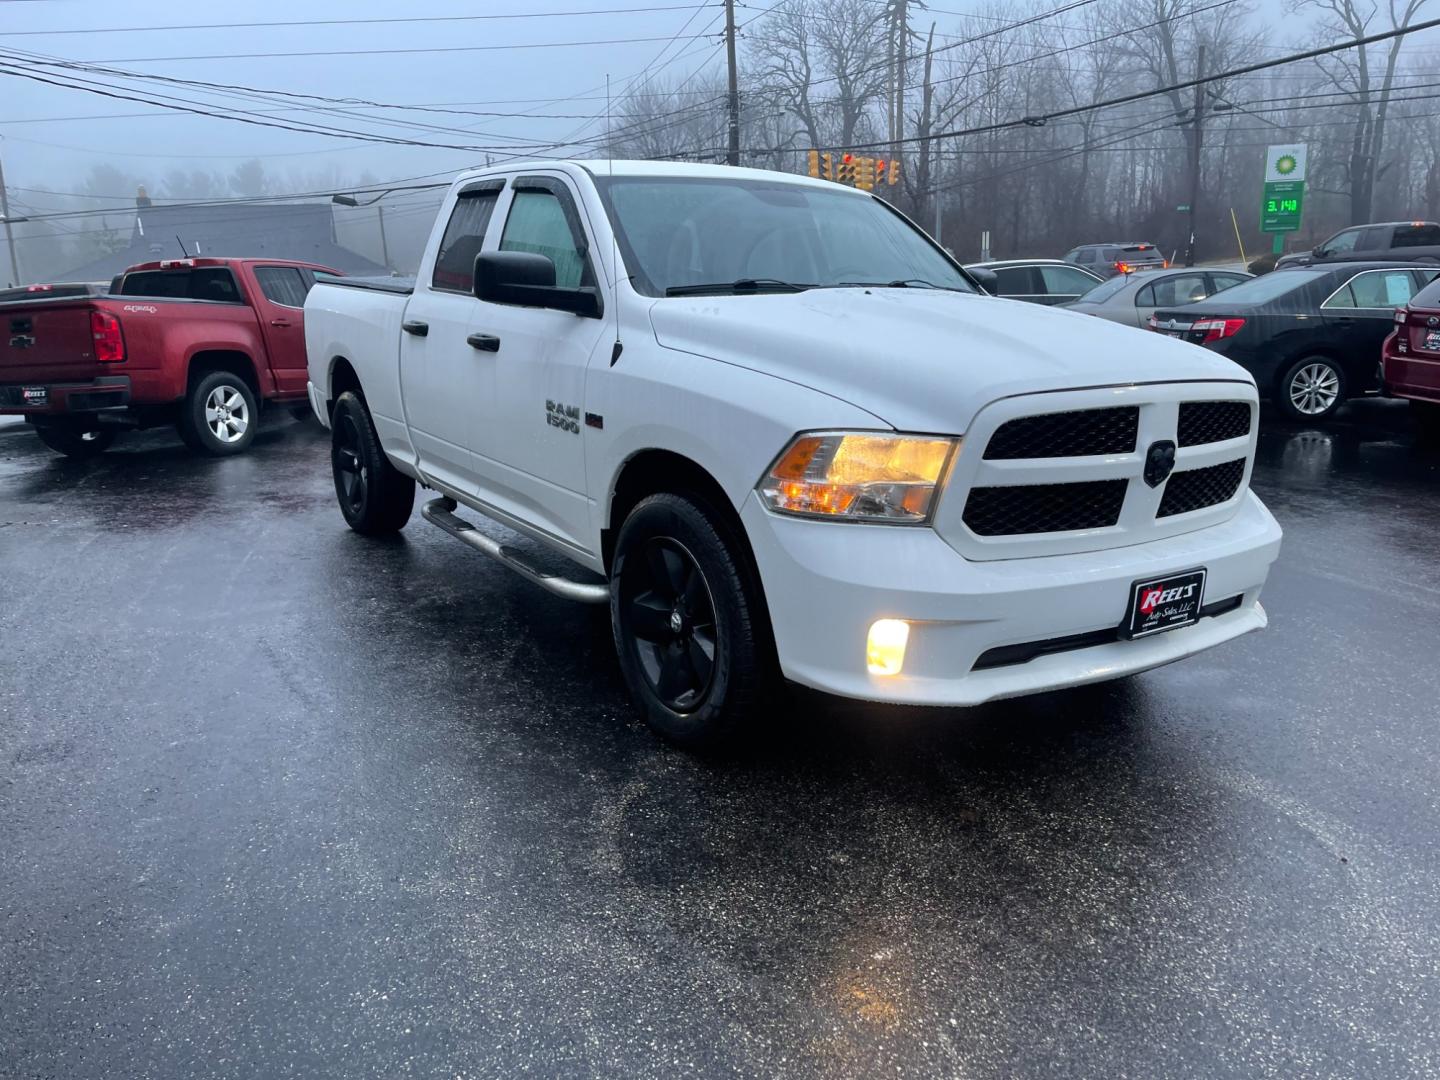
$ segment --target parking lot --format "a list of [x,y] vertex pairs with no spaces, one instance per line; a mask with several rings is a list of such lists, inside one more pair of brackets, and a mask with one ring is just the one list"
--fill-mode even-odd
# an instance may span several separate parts
[[1404,404],[1363,400],[1320,429],[1265,418],[1253,484],[1287,531],[1265,598],[1270,629],[1132,680],[963,711],[893,711],[797,694],[741,752],[715,760],[666,748],[635,718],[616,665],[606,612],[557,600],[414,518],[399,542],[368,541],[348,531],[336,507],[322,430],[272,417],[247,456],[201,460],[165,431],[132,436],[92,463],[60,459],[26,432],[0,431],[0,1010],[0,1074],[7,1077],[753,1075],[785,1076],[1430,1077],[1440,1074],[1440,751],[1440,453],[1415,447]]

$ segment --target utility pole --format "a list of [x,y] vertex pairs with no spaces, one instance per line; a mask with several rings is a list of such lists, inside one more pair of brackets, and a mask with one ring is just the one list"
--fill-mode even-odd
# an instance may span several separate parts
[[0,160],[0,218],[3,218],[11,270],[14,280],[12,284],[17,285],[22,283],[21,273],[16,250],[7,192],[5,186],[3,167],[3,160]]
[[[1201,180],[1201,161],[1203,146],[1203,118],[1206,87],[1203,82],[1195,86],[1195,102],[1192,120],[1192,133],[1190,191],[1188,210],[1189,233],[1185,257],[1185,266],[1195,266],[1195,257],[1198,201],[1200,196]],[[1198,49],[1196,79],[1203,79],[1205,72],[1206,48],[1202,43]]]
[[904,136],[905,73],[907,64],[908,24],[908,0],[896,0],[895,23],[895,49],[894,92],[892,102],[893,118],[891,126],[893,145],[891,155],[892,159],[899,159]]
[[737,167],[740,163],[739,110],[738,74],[736,55],[736,34],[734,0],[725,0],[727,73],[728,81],[727,95],[728,135],[727,164]]
[[383,205],[377,204],[379,231],[382,253],[382,260],[387,273],[392,271],[388,251],[388,246],[385,227],[385,218]]

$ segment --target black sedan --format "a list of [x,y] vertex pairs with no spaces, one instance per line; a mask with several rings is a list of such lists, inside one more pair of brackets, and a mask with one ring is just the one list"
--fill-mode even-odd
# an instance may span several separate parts
[[1254,376],[1261,396],[1270,398],[1291,417],[1317,419],[1332,415],[1348,397],[1377,390],[1381,344],[1393,327],[1395,309],[1402,306],[1440,270],[1393,262],[1355,262],[1277,271],[1236,286],[1199,303],[1156,311],[1148,323],[1152,329],[1213,349],[1240,364]]

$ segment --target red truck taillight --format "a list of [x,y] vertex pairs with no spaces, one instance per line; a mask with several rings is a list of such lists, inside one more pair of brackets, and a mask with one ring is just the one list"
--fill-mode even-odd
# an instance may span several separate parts
[[119,319],[107,312],[96,310],[91,312],[91,325],[96,360],[102,362],[120,362],[125,360],[125,347]]

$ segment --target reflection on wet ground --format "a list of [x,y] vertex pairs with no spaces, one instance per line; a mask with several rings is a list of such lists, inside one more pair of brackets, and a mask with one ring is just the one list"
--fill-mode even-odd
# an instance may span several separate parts
[[760,1075],[1337,1077],[1438,1075],[1437,744],[1440,455],[1417,449],[1396,402],[1357,402],[1331,427],[1299,428],[1267,416],[1253,481],[1288,531],[1267,597],[1270,630],[1135,680],[964,711],[888,710],[796,692],[748,747],[723,759],[693,759],[659,746],[633,716],[614,661],[605,614],[543,594],[415,520],[398,542],[371,543],[347,532],[333,504],[322,432],[286,421],[267,428],[245,458],[197,460],[163,432],[132,437],[96,463],[65,463],[24,435],[0,435],[0,649],[0,1075]]

